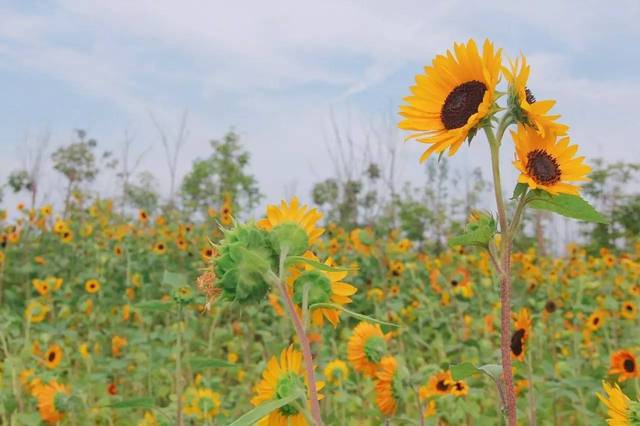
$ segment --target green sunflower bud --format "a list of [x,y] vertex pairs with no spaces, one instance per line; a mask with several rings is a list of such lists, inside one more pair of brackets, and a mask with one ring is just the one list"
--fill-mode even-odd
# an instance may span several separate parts
[[246,303],[257,302],[265,298],[269,290],[269,285],[265,278],[266,274],[275,266],[275,255],[270,249],[265,232],[259,229],[253,224],[239,225],[225,232],[225,237],[219,249],[220,255],[214,262],[216,276],[219,277],[218,284],[222,289],[224,299]]
[[302,304],[305,288],[307,288],[308,294],[308,304],[311,305],[318,303],[329,303],[331,300],[332,289],[330,280],[321,272],[312,270],[301,273],[294,282],[294,290],[293,301],[297,304]]
[[193,290],[190,286],[184,285],[172,290],[172,296],[175,302],[179,304],[185,305],[193,302],[195,296]]
[[307,233],[301,226],[295,223],[283,223],[273,228],[269,233],[269,238],[272,246],[276,253],[280,253],[285,249],[287,250],[287,254],[290,255],[295,256],[303,254],[307,250],[309,243]]

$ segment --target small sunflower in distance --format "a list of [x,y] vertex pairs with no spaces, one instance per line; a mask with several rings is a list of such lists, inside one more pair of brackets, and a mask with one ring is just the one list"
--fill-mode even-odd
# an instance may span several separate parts
[[518,182],[527,184],[532,189],[541,189],[553,195],[562,193],[576,195],[580,193],[580,187],[570,182],[587,182],[591,180],[586,175],[591,171],[590,167],[583,163],[585,157],[574,157],[578,149],[578,145],[570,145],[570,137],[563,137],[558,141],[555,134],[548,132],[544,138],[534,129],[519,124],[517,132],[511,132],[515,144],[516,158],[513,164],[521,172]]
[[52,369],[56,368],[62,360],[63,356],[62,348],[59,345],[55,344],[50,346],[45,354],[44,359],[44,364],[47,368]]
[[617,383],[613,386],[603,381],[603,388],[606,394],[606,397],[599,393],[595,394],[607,408],[607,414],[609,418],[607,421],[608,424],[614,426],[631,426],[640,425],[640,402],[630,400],[622,391]]
[[221,404],[221,399],[220,394],[209,389],[205,388],[190,388],[184,396],[185,404],[184,410],[185,414],[207,422],[217,416],[219,412]]
[[271,241],[277,253],[279,252],[286,246],[289,255],[300,255],[323,234],[324,229],[316,226],[317,222],[322,218],[322,214],[314,208],[312,209],[305,205],[300,205],[297,197],[293,197],[290,204],[283,200],[279,206],[270,204],[267,208],[266,217],[257,223],[258,227],[269,232]]
[[360,322],[355,328],[351,337],[349,340],[347,349],[348,353],[348,359],[355,371],[359,372],[369,377],[374,378],[377,372],[378,365],[385,354],[387,350],[387,345],[386,338],[379,325],[375,325],[365,322]]
[[398,367],[396,359],[391,356],[384,356],[380,362],[380,366],[379,370],[376,374],[377,381],[375,387],[376,399],[376,403],[381,412],[386,416],[392,416],[396,413],[398,402],[401,397],[401,391],[400,380],[398,376]]
[[88,293],[92,294],[97,293],[100,289],[100,284],[98,280],[94,279],[90,279],[85,282],[85,291]]
[[[254,388],[255,395],[250,402],[255,406],[280,398],[284,398],[299,390],[308,391],[308,385],[302,362],[302,354],[290,346],[282,351],[279,360],[275,356],[270,359],[260,381]],[[257,424],[263,426],[285,426],[290,425],[302,426],[307,424],[304,415],[295,406],[288,404],[275,410],[260,420]],[[318,382],[316,386],[318,391],[324,387],[324,382]],[[318,399],[323,399],[321,394]]]
[[341,386],[348,377],[348,368],[345,362],[341,360],[337,359],[328,363],[323,372],[325,377],[328,382],[336,386]]
[[416,85],[411,88],[412,94],[404,99],[407,104],[400,107],[400,113],[404,118],[399,124],[400,129],[415,131],[406,139],[415,139],[419,142],[431,145],[421,156],[420,161],[425,161],[432,153],[441,153],[449,148],[449,156],[454,155],[464,141],[492,111],[492,107],[495,99],[495,88],[500,78],[501,64],[501,49],[495,50],[493,44],[487,39],[484,44],[482,56],[478,51],[475,41],[470,39],[466,44],[454,44],[454,52],[447,51],[446,55],[437,55],[431,66],[425,67],[425,73],[416,76]]
[[509,97],[508,102],[516,122],[528,125],[532,127],[544,138],[548,131],[559,136],[567,134],[568,126],[555,122],[561,115],[546,115],[556,103],[554,100],[537,100],[533,93],[527,86],[530,71],[530,67],[526,64],[526,59],[523,54],[522,57],[510,62],[510,68],[503,67],[503,73],[509,85]]

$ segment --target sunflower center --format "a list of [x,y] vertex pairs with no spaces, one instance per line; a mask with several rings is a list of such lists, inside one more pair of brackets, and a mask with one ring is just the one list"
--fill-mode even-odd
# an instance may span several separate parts
[[536,183],[547,185],[552,185],[560,181],[561,174],[561,170],[555,158],[543,150],[538,149],[528,153],[526,169],[528,174],[533,178]]
[[599,317],[595,317],[592,322],[594,326],[597,326],[599,324],[600,320],[600,318]]
[[436,384],[436,389],[439,391],[444,392],[448,391],[450,386],[449,385],[445,379],[440,379]]
[[523,351],[525,329],[517,329],[512,336],[511,341],[511,345],[510,345],[512,352],[515,356],[519,356]]
[[462,84],[454,88],[447,97],[441,110],[440,116],[444,127],[448,130],[460,128],[467,124],[469,118],[478,111],[478,108],[482,101],[485,93],[487,89],[484,83],[474,80]]
[[459,283],[457,280],[453,279],[452,281],[451,279],[451,286],[453,287],[457,287]]
[[546,311],[550,313],[551,313],[555,312],[556,308],[557,308],[556,303],[552,300],[548,300],[545,306]]
[[375,336],[369,338],[366,342],[364,346],[364,350],[366,358],[371,362],[378,364],[386,351],[386,343],[383,337]]
[[629,304],[626,305],[626,310],[631,312],[632,310],[633,312],[633,306]]
[[536,99],[531,90],[527,87],[525,87],[525,94],[526,98],[525,98],[528,104],[534,104],[536,101]]
[[49,362],[53,362],[56,358],[56,353],[52,351],[52,352],[49,353],[48,358]]
[[[292,372],[287,372],[279,378],[276,387],[276,395],[278,399],[286,398],[305,388],[304,384],[299,376]],[[298,409],[292,405],[288,404],[279,408],[280,413],[285,416],[292,416],[298,414]]]
[[631,373],[635,371],[635,361],[632,359],[625,359],[623,363],[623,367],[626,372]]

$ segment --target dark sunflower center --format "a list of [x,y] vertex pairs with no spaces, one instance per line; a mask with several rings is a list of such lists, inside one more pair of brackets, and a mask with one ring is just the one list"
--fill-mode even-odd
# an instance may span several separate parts
[[451,279],[451,286],[453,287],[457,287],[459,283],[457,280],[453,279],[452,281]]
[[481,103],[487,89],[484,83],[474,80],[462,84],[454,88],[447,97],[441,110],[441,120],[445,128],[448,130],[459,128],[467,124],[469,118],[478,111],[478,107]]
[[623,367],[625,371],[630,373],[635,371],[635,361],[631,359],[625,359],[623,363]]
[[527,156],[527,163],[526,168],[527,172],[537,183],[545,185],[552,185],[558,182],[561,176],[561,170],[555,158],[554,158],[548,153],[539,149],[530,152]]
[[49,362],[53,362],[56,358],[56,353],[54,352],[50,352],[48,356],[48,358]]
[[523,351],[524,338],[525,330],[523,329],[519,329],[512,334],[511,342],[510,346],[513,354],[519,356]]
[[454,385],[457,391],[462,391],[464,390],[464,386],[463,383],[459,382],[456,382],[455,385]]
[[436,389],[442,392],[445,392],[449,390],[449,384],[443,379],[441,380],[439,380],[436,385]]
[[526,100],[528,104],[532,104],[536,102],[536,99],[532,92],[529,88],[525,87],[525,90]]
[[594,326],[597,326],[599,324],[600,320],[600,319],[601,318],[597,317],[595,318],[594,318],[592,322]]
[[548,300],[545,306],[546,311],[550,313],[551,313],[555,312],[557,308],[556,303],[552,300]]
[[629,311],[633,311],[633,306],[629,304],[626,305],[626,310]]

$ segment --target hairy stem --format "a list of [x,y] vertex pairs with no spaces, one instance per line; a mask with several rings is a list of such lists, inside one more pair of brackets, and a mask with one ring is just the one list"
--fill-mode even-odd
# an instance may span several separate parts
[[309,340],[305,332],[304,327],[300,318],[295,311],[295,306],[288,294],[285,287],[285,273],[284,262],[288,251],[284,250],[280,255],[279,270],[279,276],[274,279],[275,285],[278,289],[283,300],[285,308],[291,319],[301,347],[304,361],[309,391],[310,406],[311,414],[316,426],[323,426],[317,390],[317,384],[314,371],[313,360]]

